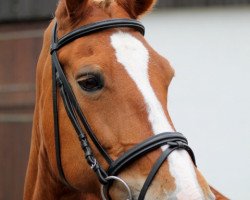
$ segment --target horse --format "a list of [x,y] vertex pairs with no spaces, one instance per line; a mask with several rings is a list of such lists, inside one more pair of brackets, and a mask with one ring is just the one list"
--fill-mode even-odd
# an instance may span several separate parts
[[167,100],[168,88],[175,72],[168,61],[157,53],[147,42],[143,37],[144,27],[137,19],[152,9],[156,2],[155,0],[60,0],[57,7],[54,18],[44,33],[43,45],[37,66],[36,83],[36,96],[29,161],[26,175],[24,193],[24,200],[37,199],[131,199],[186,199],[193,200],[228,199],[209,185],[196,166],[194,155],[184,136],[176,131],[167,109]]

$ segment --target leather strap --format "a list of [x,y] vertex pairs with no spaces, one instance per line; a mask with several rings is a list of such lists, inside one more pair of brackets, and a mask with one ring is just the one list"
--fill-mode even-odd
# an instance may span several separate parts
[[76,115],[75,110],[73,106],[69,100],[67,95],[64,90],[63,85],[60,86],[60,93],[64,103],[65,107],[65,109],[73,126],[74,126],[75,130],[78,135],[81,145],[82,148],[84,152],[85,158],[86,159],[88,163],[97,175],[97,176],[102,184],[107,184],[106,178],[107,176],[106,172],[101,168],[98,162],[95,158],[89,144],[86,136],[82,130],[79,122]]
[[144,199],[148,189],[152,182],[156,174],[164,162],[170,154],[171,153],[175,150],[179,148],[177,147],[170,147],[166,149],[161,155],[153,166],[143,186],[139,195],[138,200],[142,200]]
[[[138,200],[143,200],[149,187],[151,184],[156,174],[163,163],[167,158],[173,150],[182,149],[186,150],[189,154],[195,166],[196,166],[196,163],[193,151],[192,150],[188,145],[188,141],[187,140],[181,133],[175,132],[166,132],[164,133],[158,134],[146,140],[132,148],[126,152],[111,164],[108,173],[111,176],[118,174],[121,170],[139,158],[150,152],[155,150],[162,146],[167,145],[168,145],[168,147],[161,155],[152,168],[143,186],[139,196]],[[107,186],[110,187],[112,183],[111,183]]]
[[170,142],[170,145],[161,155],[153,166],[143,186],[139,195],[138,200],[142,200],[144,199],[148,189],[151,184],[153,180],[156,175],[156,174],[164,162],[172,152],[178,149],[183,149],[187,150],[195,166],[196,166],[196,163],[194,155],[191,149],[192,148],[190,148],[181,142],[179,141],[178,140],[176,145],[171,144],[173,142]]
[[138,31],[143,35],[145,34],[145,29],[143,25],[138,21],[130,19],[111,19],[107,20],[101,21],[86,25],[76,29],[62,37],[58,42],[56,38],[52,39],[55,41],[51,47],[51,51],[59,50],[61,48],[72,41],[84,36],[109,29],[116,28],[133,28]]
[[112,159],[110,157],[99,142],[92,130],[80,108],[80,107],[77,102],[70,85],[69,84],[65,75],[61,67],[56,54],[56,52],[55,50],[52,54],[52,60],[53,66],[56,70],[57,74],[57,80],[62,87],[63,85],[64,90],[67,95],[70,102],[75,109],[77,114],[79,117],[86,131],[90,137],[97,148],[105,159],[109,164],[112,163]]
[[189,148],[187,140],[181,133],[175,132],[168,132],[164,133],[158,134],[152,137],[137,145],[131,149],[126,152],[111,164],[108,170],[108,174],[110,175],[114,175],[118,173],[121,169],[130,163],[139,158],[145,154],[154,150],[164,145],[177,146],[180,148],[186,149],[190,155],[194,163],[195,163],[195,158],[191,148]]
[[62,169],[61,156],[60,138],[59,125],[58,111],[57,94],[57,87],[56,74],[56,70],[53,66],[52,68],[52,88],[53,104],[53,108],[54,126],[54,131],[55,145],[56,159],[58,170],[59,176],[64,184],[70,187],[71,187],[66,178],[64,174],[63,167]]

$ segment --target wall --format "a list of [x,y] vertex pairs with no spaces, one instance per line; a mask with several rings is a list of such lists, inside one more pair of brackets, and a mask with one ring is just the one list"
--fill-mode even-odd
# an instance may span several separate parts
[[[32,20],[36,20],[47,19],[52,18],[56,5],[58,1],[56,0],[36,0],[38,1],[30,0],[11,0],[7,1],[3,0],[0,0],[0,22],[15,21]],[[250,0],[158,0],[157,7],[172,7],[195,6],[203,6],[220,5],[224,5],[249,4]]]
[[0,22],[16,21],[31,20],[39,20],[47,18],[51,18],[53,15],[57,1],[58,0],[35,0],[37,1],[31,0],[7,0],[9,1],[4,0],[0,0]]
[[16,23],[1,25],[0,28],[0,107],[0,188],[0,200],[14,200],[22,199],[24,178],[27,165],[29,151],[29,147],[31,135],[32,118],[34,106],[35,92],[35,73],[38,56],[41,48],[43,31],[48,23],[47,21],[39,21],[41,22],[29,23]]
[[158,2],[158,6],[161,7],[181,7],[186,6],[184,7],[191,6],[205,6],[222,5],[231,5],[242,4],[246,4],[250,3],[250,0],[161,0]]

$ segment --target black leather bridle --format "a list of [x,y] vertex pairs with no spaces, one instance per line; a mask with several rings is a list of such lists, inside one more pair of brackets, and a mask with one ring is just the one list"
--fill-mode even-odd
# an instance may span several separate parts
[[[57,57],[57,51],[67,44],[81,37],[98,32],[113,28],[132,28],[138,31],[143,35],[145,31],[143,25],[138,21],[130,19],[109,19],[111,20],[101,21],[83,26],[67,34],[58,40],[57,35],[57,25],[56,21],[53,29],[51,46],[52,66],[53,113],[54,117],[54,128],[55,140],[56,158],[59,174],[63,183],[68,186],[71,187],[66,178],[63,169],[61,159],[58,109],[57,90],[59,89],[61,97],[63,101],[66,112],[77,134],[86,159],[91,168],[96,174],[100,182],[103,186],[105,192],[102,191],[102,195],[104,199],[109,198],[108,189],[111,182],[117,180],[123,183],[126,188],[127,188],[129,195],[128,199],[132,199],[131,191],[126,183],[121,179],[115,176],[124,168],[144,155],[165,145],[169,145],[157,160],[153,166],[142,188],[138,199],[143,200],[150,185],[159,169],[172,151],[179,149],[185,149],[189,154],[195,165],[196,165],[194,155],[191,149],[188,145],[187,139],[180,133],[176,132],[167,132],[158,134],[149,138],[135,146],[126,152],[117,159],[113,160],[102,146],[95,135],[81,109],[70,85]],[[96,147],[109,165],[109,169],[105,171],[96,159],[90,146],[86,135],[88,135]],[[81,127],[83,126],[85,130]]]

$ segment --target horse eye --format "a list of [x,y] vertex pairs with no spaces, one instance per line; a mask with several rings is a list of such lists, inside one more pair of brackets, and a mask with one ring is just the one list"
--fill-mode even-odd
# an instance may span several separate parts
[[97,74],[86,74],[82,76],[78,81],[78,83],[82,89],[88,92],[93,92],[99,90],[103,88],[103,78],[102,80],[101,75]]

